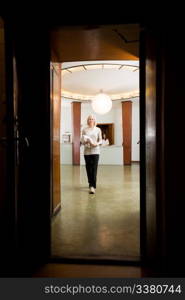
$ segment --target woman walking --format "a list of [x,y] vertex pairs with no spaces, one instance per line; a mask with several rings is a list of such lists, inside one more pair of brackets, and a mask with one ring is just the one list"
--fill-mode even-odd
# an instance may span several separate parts
[[84,156],[86,167],[87,174],[89,185],[89,193],[94,194],[95,194],[97,175],[97,170],[100,152],[100,146],[102,143],[102,136],[101,129],[97,127],[96,126],[96,121],[94,116],[93,115],[89,115],[87,119],[87,127],[85,127],[82,131],[82,136],[81,141],[84,146]]

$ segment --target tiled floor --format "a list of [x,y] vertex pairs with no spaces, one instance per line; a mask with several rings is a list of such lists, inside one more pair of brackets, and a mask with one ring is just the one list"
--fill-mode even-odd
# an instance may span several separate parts
[[135,259],[139,258],[140,250],[140,244],[139,240],[140,232],[139,191],[139,164],[134,164],[131,166],[99,166],[98,173],[98,180],[96,195],[89,195],[85,167],[83,166],[71,166],[63,165],[61,169],[61,193],[62,208],[61,212],[54,218],[52,226],[52,255],[60,257],[72,257],[115,258],[131,258]]

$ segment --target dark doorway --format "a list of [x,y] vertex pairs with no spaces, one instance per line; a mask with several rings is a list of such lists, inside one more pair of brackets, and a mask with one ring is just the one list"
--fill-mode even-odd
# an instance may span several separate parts
[[109,123],[105,124],[107,123],[99,124],[98,122],[97,126],[101,129],[103,137],[105,134],[105,137],[109,140],[109,144],[112,145],[114,144],[114,125],[113,123]]

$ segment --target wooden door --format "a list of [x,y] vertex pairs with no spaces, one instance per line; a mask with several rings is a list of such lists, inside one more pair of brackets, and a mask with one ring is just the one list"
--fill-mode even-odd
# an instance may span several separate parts
[[1,257],[6,265],[6,271],[8,275],[17,276],[29,275],[32,269],[48,259],[50,252],[50,183],[50,156],[51,152],[50,145],[50,120],[49,73],[50,60],[49,45],[49,37],[47,31],[40,27],[30,25],[29,20],[24,22],[24,26],[17,23],[15,24],[5,20],[5,65],[6,75],[5,96],[3,100],[3,109],[1,117],[1,142],[3,142],[0,154],[3,159],[3,165],[1,171],[1,176],[4,187],[2,202],[2,209],[1,228],[3,239],[4,253]]
[[15,267],[20,244],[20,227],[21,207],[19,199],[19,191],[21,164],[21,151],[28,146],[28,141],[25,136],[21,136],[20,131],[19,108],[19,95],[17,67],[15,43],[10,26],[6,26],[6,28],[1,28],[1,43],[0,43],[2,58],[1,56],[0,70],[1,76],[0,97],[1,101],[0,118],[0,176],[1,204],[0,210],[1,216],[1,222],[0,229],[3,237],[1,251],[3,251],[3,259],[6,265],[6,269],[5,272],[10,272],[9,267],[6,261],[6,256],[13,269]]
[[163,91],[162,86],[163,77],[162,72],[162,62],[163,58],[160,43],[160,39],[155,30],[144,29],[141,31],[140,48],[140,184],[141,190],[140,188],[141,234],[141,256],[143,261],[147,261],[147,263],[152,263],[155,267],[160,264],[160,260],[164,255],[165,230],[164,228],[165,224],[164,197],[164,179],[163,168],[164,160],[163,153],[164,143],[163,132],[164,114],[162,95]]
[[140,147],[140,158],[141,164],[140,168],[141,188],[141,192],[140,196],[141,202],[141,256],[143,260],[151,261],[155,259],[156,253],[156,183],[156,119],[156,48],[155,39],[146,31],[141,31],[140,60],[140,130],[141,134]]
[[51,104],[51,157],[52,163],[51,167],[52,179],[52,188],[51,192],[52,194],[51,196],[52,200],[51,205],[52,203],[51,211],[52,215],[57,213],[61,206],[61,202],[60,181],[60,122],[61,100],[61,64],[57,63],[51,63],[50,74]]
[[[12,264],[13,260],[13,253],[15,253],[15,223],[15,174],[15,158],[14,149],[15,145],[14,132],[14,115],[13,88],[12,82],[13,78],[13,57],[12,48],[11,50],[7,48],[8,39],[6,37],[4,21],[0,17],[0,88],[0,189],[1,193],[0,200],[0,234],[1,238],[0,257],[0,261],[1,265],[0,272],[4,275],[9,272],[9,266],[6,262],[8,255]],[[7,60],[11,54],[11,61]],[[9,75],[8,80],[6,76],[7,71]],[[9,85],[9,89],[7,89],[7,85]]]

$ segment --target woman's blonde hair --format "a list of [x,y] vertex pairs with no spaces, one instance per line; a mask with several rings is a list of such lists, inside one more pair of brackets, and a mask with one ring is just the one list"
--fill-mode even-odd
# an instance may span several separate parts
[[87,125],[89,125],[88,122],[90,118],[94,119],[94,126],[96,126],[96,119],[94,115],[89,115],[87,119]]

